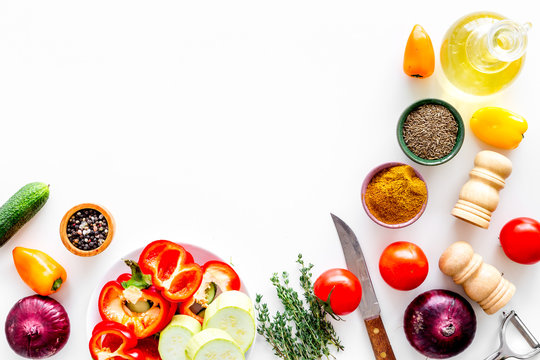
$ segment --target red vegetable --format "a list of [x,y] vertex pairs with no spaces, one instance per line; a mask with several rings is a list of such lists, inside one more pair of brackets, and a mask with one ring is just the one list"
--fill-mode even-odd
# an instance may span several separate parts
[[500,233],[499,239],[502,247],[506,255],[512,260],[521,264],[534,264],[540,261],[540,223],[532,218],[520,217],[512,220],[505,224]]
[[395,242],[386,247],[381,255],[379,263],[379,269],[382,277],[388,285],[398,290],[406,291],[416,288],[423,283],[427,276],[429,269],[428,261],[424,253],[421,248],[414,244],[409,242],[399,241],[401,242]]
[[[202,324],[204,319],[196,314],[205,309],[221,292],[232,290],[240,290],[241,284],[239,277],[232,267],[225,263],[220,261],[211,260],[203,265],[203,276],[201,284],[196,292],[193,296],[181,303],[180,308],[180,313],[194,318]],[[215,286],[213,298],[208,300],[207,296],[211,286]]]
[[33,359],[40,359],[49,357],[55,354],[62,349],[68,340],[70,333],[70,324],[68,315],[63,306],[55,300],[51,298],[38,295],[34,295],[23,298],[16,303],[7,315],[5,326],[5,331],[8,343],[15,353],[23,357]]
[[202,270],[200,266],[191,262],[193,258],[183,247],[175,243],[165,240],[157,240],[147,245],[140,255],[139,264],[143,273],[152,275],[152,283],[161,291],[163,296],[170,301],[177,302],[183,301],[193,295],[200,285],[202,280]]
[[109,359],[142,360],[147,360],[142,351],[136,348],[137,344],[137,338],[133,332],[125,326],[119,323],[111,321],[102,321],[95,326],[89,344],[89,348],[92,359],[96,360]]
[[145,360],[161,360],[159,353],[158,347],[159,343],[159,337],[156,335],[141,339],[139,339],[136,348],[142,352]]
[[[118,322],[128,327],[135,334],[137,338],[144,338],[162,330],[170,321],[176,310],[176,304],[172,304],[161,296],[158,290],[151,286],[149,280],[141,272],[138,264],[129,260],[125,262],[132,268],[132,274],[121,274],[116,281],[109,281],[101,290],[98,302],[98,308],[102,319]],[[142,308],[134,309],[136,308],[130,298],[132,290],[141,296],[137,302]]]
[[423,293],[418,296],[410,303],[405,312],[404,319],[404,329],[408,341],[417,351],[427,357],[437,359],[445,359],[459,354],[471,344],[476,332],[476,319],[473,309],[466,299],[454,292],[446,290],[432,290]]
[[359,280],[350,270],[335,268],[326,271],[318,277],[314,284],[314,293],[325,306],[329,314],[345,315],[354,311],[360,303],[362,295],[362,288]]

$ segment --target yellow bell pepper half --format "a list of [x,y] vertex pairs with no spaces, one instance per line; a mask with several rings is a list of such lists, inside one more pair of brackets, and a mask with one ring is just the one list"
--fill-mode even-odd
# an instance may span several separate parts
[[472,116],[470,122],[471,129],[477,138],[486,143],[495,147],[506,149],[513,149],[517,148],[523,138],[523,134],[527,131],[528,127],[527,121],[521,116],[503,108],[495,107],[485,107],[476,111]]

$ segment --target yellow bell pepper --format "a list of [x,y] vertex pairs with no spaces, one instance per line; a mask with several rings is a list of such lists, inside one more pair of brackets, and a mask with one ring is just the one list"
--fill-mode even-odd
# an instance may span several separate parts
[[472,116],[470,123],[471,130],[480,140],[492,146],[504,149],[513,149],[517,148],[523,138],[523,135],[528,128],[527,121],[521,116],[503,108],[495,107],[485,107],[476,111]]
[[66,280],[67,276],[65,269],[52,258],[44,252],[37,250],[20,247],[15,247],[12,252],[15,266],[22,280],[35,292],[43,296],[49,295],[57,291]]

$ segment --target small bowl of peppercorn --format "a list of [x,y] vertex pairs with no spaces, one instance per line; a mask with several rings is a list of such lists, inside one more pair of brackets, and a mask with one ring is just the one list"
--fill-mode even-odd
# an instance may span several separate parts
[[371,170],[364,179],[361,190],[363,207],[370,219],[379,225],[387,228],[396,229],[405,227],[410,225],[420,218],[426,208],[428,197],[428,192],[426,184],[422,176],[417,170],[410,166],[399,162],[389,162],[380,165]]
[[109,211],[103,207],[92,203],[85,203],[74,206],[64,216],[60,225],[60,233],[61,239],[66,248],[75,255],[87,257],[97,255],[106,249],[109,245],[114,235],[115,227],[114,219]]
[[443,164],[452,159],[459,151],[463,143],[465,131],[463,121],[458,111],[450,104],[440,99],[428,98],[416,102],[411,105],[401,114],[397,128],[397,136],[399,144],[404,153],[413,161],[422,165],[430,166]]

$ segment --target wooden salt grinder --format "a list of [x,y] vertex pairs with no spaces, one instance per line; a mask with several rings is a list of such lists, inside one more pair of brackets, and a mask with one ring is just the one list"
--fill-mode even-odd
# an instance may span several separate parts
[[475,158],[474,163],[475,167],[469,173],[470,178],[462,188],[459,195],[459,199],[451,212],[452,215],[460,219],[480,227],[488,229],[492,213],[496,208],[499,202],[499,192],[505,185],[505,180],[510,174],[512,170],[512,163],[508,158],[496,152],[484,150],[478,153]]
[[484,263],[481,256],[475,253],[472,247],[467,242],[459,241],[453,244],[444,251],[439,260],[439,268],[445,274],[452,277],[456,284],[462,285],[467,296],[478,303],[486,313],[490,315],[495,313],[507,304],[515,293],[515,286],[507,280],[503,278],[501,272],[491,265]]

